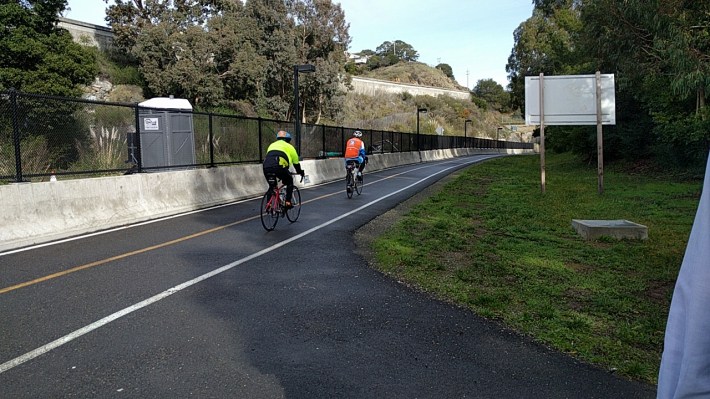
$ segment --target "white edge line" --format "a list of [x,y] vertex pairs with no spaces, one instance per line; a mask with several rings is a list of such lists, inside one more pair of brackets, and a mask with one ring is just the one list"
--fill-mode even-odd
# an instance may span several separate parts
[[340,220],[377,203],[387,198],[400,193],[433,177],[461,165],[456,165],[444,169],[391,193],[374,200],[324,223],[313,227],[299,234],[226,265],[187,281],[112,314],[79,329],[51,342],[15,358],[4,363],[0,364],[0,374],[48,352],[131,313],[148,306],[182,290],[258,257],[299,239]]

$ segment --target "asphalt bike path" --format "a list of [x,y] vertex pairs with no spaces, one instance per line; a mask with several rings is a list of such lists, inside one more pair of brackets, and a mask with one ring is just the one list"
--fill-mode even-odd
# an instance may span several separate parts
[[302,213],[296,224],[281,219],[273,232],[265,232],[259,219],[259,198],[18,251],[0,252],[0,398],[181,398],[185,397],[254,398],[655,398],[655,387],[626,380],[604,370],[575,361],[465,310],[430,298],[371,269],[355,249],[354,231],[447,175],[490,157],[481,155],[365,173],[364,193],[347,198],[344,181],[302,187]]

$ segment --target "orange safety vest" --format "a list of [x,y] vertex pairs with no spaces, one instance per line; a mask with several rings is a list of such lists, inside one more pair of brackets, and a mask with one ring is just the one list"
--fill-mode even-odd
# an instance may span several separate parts
[[344,157],[347,158],[355,158],[360,156],[360,150],[365,147],[363,141],[358,138],[354,137],[348,140],[346,146]]

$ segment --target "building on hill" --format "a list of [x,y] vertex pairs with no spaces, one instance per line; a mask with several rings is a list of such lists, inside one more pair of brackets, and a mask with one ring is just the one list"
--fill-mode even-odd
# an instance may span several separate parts
[[348,60],[356,64],[366,64],[369,59],[369,55],[364,55],[360,53],[350,53],[346,52],[346,56]]

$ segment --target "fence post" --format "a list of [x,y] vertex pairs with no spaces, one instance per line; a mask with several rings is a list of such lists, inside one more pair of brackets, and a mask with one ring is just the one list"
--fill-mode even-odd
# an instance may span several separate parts
[[258,138],[259,146],[258,144],[259,150],[259,162],[263,164],[263,146],[262,141],[263,143],[262,136],[262,118],[258,117],[257,121],[258,125]]
[[136,158],[137,162],[136,169],[138,173],[142,173],[142,140],[140,126],[140,118],[139,111],[140,107],[138,103],[136,103],[134,108],[135,116],[135,130],[136,138],[135,142],[136,152]]
[[327,159],[326,137],[326,127],[325,125],[321,125],[322,129],[322,157],[323,159]]
[[344,156],[345,148],[344,149],[345,143],[345,137],[344,128],[345,127],[341,126],[341,134],[340,149],[341,155]]
[[16,172],[16,177],[15,178],[18,183],[23,181],[22,173],[21,156],[20,137],[18,117],[17,96],[17,92],[14,88],[10,88],[10,93],[12,118],[13,138],[15,156]]
[[212,168],[215,167],[214,160],[214,147],[213,124],[213,115],[210,111],[210,113],[208,113],[208,130],[209,128],[208,135],[209,146],[210,166],[208,167]]

